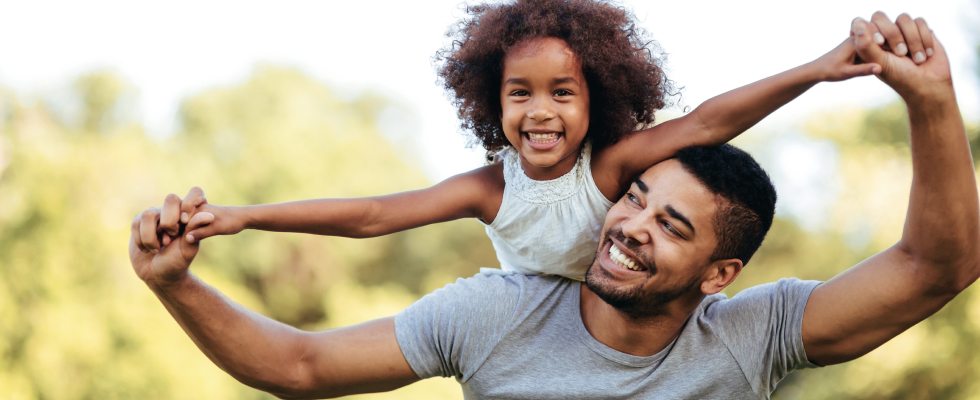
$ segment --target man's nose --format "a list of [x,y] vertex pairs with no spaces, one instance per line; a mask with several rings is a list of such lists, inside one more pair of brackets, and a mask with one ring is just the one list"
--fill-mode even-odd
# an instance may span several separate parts
[[644,210],[627,218],[621,225],[623,233],[627,238],[635,240],[641,244],[648,244],[652,239],[652,235],[650,230],[654,225],[654,221],[651,213],[646,210]]
[[527,118],[540,122],[549,120],[555,118],[556,115],[551,103],[550,99],[537,98],[533,100],[530,108],[527,114]]

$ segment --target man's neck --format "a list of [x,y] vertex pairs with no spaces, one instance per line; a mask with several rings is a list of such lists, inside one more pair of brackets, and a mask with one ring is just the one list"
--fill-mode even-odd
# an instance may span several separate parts
[[704,296],[692,296],[679,298],[666,306],[665,314],[637,321],[605,302],[583,284],[581,288],[580,309],[583,324],[588,332],[598,341],[611,348],[624,353],[637,356],[650,356],[656,354],[668,346],[679,334],[681,329]]

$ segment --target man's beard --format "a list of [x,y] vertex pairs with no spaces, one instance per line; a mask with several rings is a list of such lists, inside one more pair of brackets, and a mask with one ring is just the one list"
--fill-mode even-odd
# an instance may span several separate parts
[[[696,274],[683,284],[654,291],[645,291],[642,284],[630,287],[617,287],[613,277],[601,267],[596,266],[605,246],[600,246],[592,265],[586,273],[585,281],[587,288],[608,304],[635,320],[645,320],[664,315],[668,304],[683,295],[688,293],[700,285],[700,274]],[[614,237],[640,258],[640,253],[636,241],[626,237],[620,229],[608,231],[604,240],[608,242],[610,237]],[[657,274],[657,269],[653,260],[644,257],[640,260],[649,270],[651,275]]]

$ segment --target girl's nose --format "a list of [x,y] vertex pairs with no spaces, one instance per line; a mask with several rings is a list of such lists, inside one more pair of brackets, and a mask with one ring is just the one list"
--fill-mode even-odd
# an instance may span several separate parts
[[527,117],[530,119],[541,122],[542,121],[546,121],[555,118],[556,115],[549,101],[545,100],[538,100],[533,102],[530,109],[528,110]]

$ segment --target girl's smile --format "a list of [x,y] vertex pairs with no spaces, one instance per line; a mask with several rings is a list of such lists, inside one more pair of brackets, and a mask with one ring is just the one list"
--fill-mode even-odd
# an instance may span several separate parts
[[562,133],[548,130],[538,129],[533,129],[526,132],[522,132],[522,136],[528,141],[529,146],[536,150],[543,151],[549,150],[558,144],[562,137]]
[[521,162],[526,176],[536,180],[548,180],[557,178],[571,170],[575,163],[588,128],[589,118],[589,97],[588,88],[578,59],[562,39],[548,37],[531,39],[517,45],[509,51],[504,60],[503,82],[501,88],[502,126],[508,140],[521,156]]

